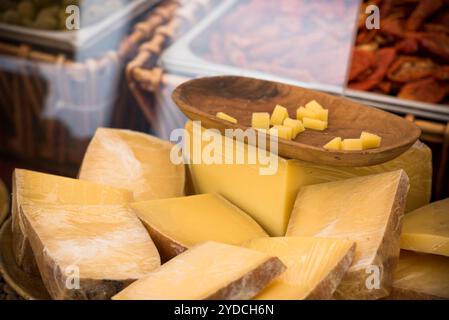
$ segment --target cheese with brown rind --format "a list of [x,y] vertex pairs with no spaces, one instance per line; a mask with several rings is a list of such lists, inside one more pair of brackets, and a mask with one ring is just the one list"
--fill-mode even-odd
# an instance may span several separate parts
[[147,275],[156,268],[160,266],[160,257],[154,244],[141,222],[126,205],[62,205],[33,204],[21,206],[22,214],[26,232],[36,259],[43,282],[53,299],[108,299],[134,281]]
[[268,236],[264,230],[249,216],[240,209],[218,194],[202,194],[191,196],[147,201],[132,203],[131,207],[147,228],[158,249],[161,254],[163,261],[167,261],[191,247],[197,244],[207,241],[215,241],[235,245],[239,245],[251,239]]
[[387,296],[391,288],[393,274],[399,255],[401,221],[404,213],[405,203],[409,186],[408,178],[403,170],[386,173],[303,187],[298,193],[287,231],[286,236],[305,236],[349,239],[356,242],[356,250],[353,263],[335,293],[336,297],[342,299],[377,299]]
[[284,271],[285,267],[279,259],[254,250],[215,242],[207,242],[195,246],[166,263],[146,277],[135,282],[112,298],[116,300],[196,300],[203,299],[222,300],[251,299],[256,295],[269,283]]
[[20,205],[37,203],[58,204],[124,204],[132,201],[132,194],[127,190],[115,188],[86,181],[21,169],[15,169],[13,177],[12,223],[13,243],[14,243],[13,250],[18,266],[28,273],[34,274],[38,274],[37,266],[29,243],[24,231],[24,227],[19,209]]
[[401,250],[400,258],[394,276],[393,288],[390,295],[386,299],[409,300],[449,299],[449,257],[430,254],[417,253],[405,250]]
[[88,147],[83,160],[79,175],[80,180],[86,180],[128,190],[132,192],[136,201],[184,196],[185,173],[184,164],[173,164],[170,155],[173,145],[167,141],[142,133],[128,130],[105,128],[98,128]]
[[251,249],[258,250],[270,255],[276,256],[286,265],[287,269],[282,275],[274,280],[261,292],[254,298],[258,300],[289,299],[295,300],[298,299],[331,299],[333,294],[352,262],[355,248],[355,242],[348,240],[305,237],[274,237],[272,238],[261,238],[252,240],[245,246]]

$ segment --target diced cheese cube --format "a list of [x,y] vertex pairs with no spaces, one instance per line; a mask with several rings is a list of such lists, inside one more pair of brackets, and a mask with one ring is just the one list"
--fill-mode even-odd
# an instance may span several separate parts
[[311,129],[321,131],[325,130],[327,127],[327,122],[320,120],[306,117],[302,119],[304,127],[308,129]]
[[252,114],[252,126],[253,128],[262,129],[269,129],[270,125],[270,116],[268,112],[257,112]]
[[336,137],[323,146],[324,149],[329,150],[339,150],[341,149],[341,145],[342,141],[341,137]]
[[237,124],[238,120],[233,117],[223,112],[218,112],[217,114],[216,112],[216,117],[223,120],[236,124]]
[[251,239],[268,236],[265,232],[250,216],[218,194],[202,194],[193,196],[137,202],[130,205],[140,219],[144,222],[162,257],[163,261],[167,261],[196,244],[208,241],[215,241],[228,244],[239,245]]
[[286,118],[284,121],[283,125],[289,127],[291,127],[293,130],[293,134],[292,138],[294,139],[297,135],[298,134],[304,131],[305,129],[301,121],[289,118]]
[[302,120],[305,118],[316,119],[316,113],[310,110],[308,110],[302,106],[298,108],[296,112],[296,116],[297,120]]
[[382,138],[380,136],[370,133],[366,132],[362,132],[360,138],[361,142],[362,140],[363,149],[366,149],[377,148],[380,146]]
[[[287,231],[286,236],[298,236],[348,239],[356,242],[356,251],[352,266],[346,274],[336,291],[336,297],[346,299],[377,299],[388,295],[395,267],[399,254],[401,222],[404,214],[404,208],[409,186],[409,180],[403,169],[380,174],[308,186],[301,188],[297,196],[294,208],[292,212]],[[375,288],[365,285],[374,271],[378,270],[376,274],[379,287]]]
[[281,138],[289,140],[291,140],[293,136],[293,128],[288,126],[279,125],[275,125],[272,129],[277,129],[278,133],[278,137]]
[[316,112],[315,113],[315,118],[319,120],[321,120],[327,122],[328,120],[328,111],[327,109],[325,110],[320,110]]
[[363,145],[361,139],[344,139],[341,144],[341,149],[347,151],[356,151],[363,150]]
[[243,300],[252,298],[272,280],[284,271],[285,267],[279,259],[255,250],[214,242],[206,242],[195,246],[166,263],[148,276],[136,281],[115,296],[113,300],[201,300],[205,299],[214,300]]
[[288,117],[288,110],[284,107],[280,105],[276,105],[276,106],[271,116],[270,123],[272,125],[282,125],[283,121]]
[[312,100],[306,104],[305,107],[305,108],[314,112],[318,112],[325,109],[315,100]]

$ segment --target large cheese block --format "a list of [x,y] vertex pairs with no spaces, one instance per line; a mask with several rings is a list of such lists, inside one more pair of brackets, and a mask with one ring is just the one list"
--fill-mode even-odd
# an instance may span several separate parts
[[146,277],[135,282],[112,298],[116,300],[187,300],[210,299],[228,300],[239,299],[249,299],[255,296],[272,280],[284,271],[285,267],[279,259],[254,250],[215,242],[208,242],[198,245],[177,256]]
[[407,192],[409,185],[407,176],[403,170],[309,186],[301,189],[298,194],[288,227],[286,236],[307,236],[350,239],[356,242],[356,249],[353,263],[335,293],[336,298],[349,299],[374,299],[387,296],[391,287],[393,272],[399,256],[401,221],[403,216]]
[[167,141],[142,133],[128,130],[104,128],[98,128],[86,151],[79,174],[80,179],[126,189],[132,192],[136,201],[182,196],[184,192],[185,174],[184,164],[173,164],[170,155],[173,145]]
[[253,238],[268,236],[264,230],[247,214],[218,194],[204,194],[192,196],[164,199],[132,203],[131,206],[139,218],[143,221],[156,245],[164,261],[168,260],[181,253],[196,244],[207,241],[215,241],[230,244],[239,245]]
[[288,299],[331,299],[333,294],[352,262],[355,248],[355,244],[353,241],[341,239],[332,239],[305,237],[274,237],[270,238],[261,238],[251,240],[246,246],[251,249],[258,250],[277,257],[284,263],[287,269],[282,275],[274,280],[260,293],[254,298],[259,300]]
[[143,225],[131,210],[125,205],[60,205],[35,204],[21,206],[26,232],[29,238],[33,252],[35,256],[43,282],[53,299],[108,299],[134,281],[147,275],[156,268],[160,266],[160,258],[155,246]]
[[435,202],[421,208],[417,209],[406,215],[403,222],[403,226],[401,238],[401,248],[408,250],[427,253],[438,254],[446,256],[449,256],[449,198]]
[[391,294],[387,299],[402,299],[407,300],[414,299],[418,300],[429,299],[449,299],[449,258],[443,256],[410,252],[402,249],[398,265],[395,271],[394,277],[393,288]]
[[[430,148],[418,141],[407,151],[396,159],[379,165],[367,167],[337,167],[320,165],[307,162],[279,157],[275,156],[276,164],[272,163],[278,169],[274,175],[261,175],[261,169],[266,169],[270,166],[258,159],[253,165],[248,160],[243,164],[225,164],[226,154],[220,154],[221,163],[198,163],[189,165],[193,185],[196,193],[219,193],[238,206],[250,215],[272,236],[284,236],[288,221],[298,190],[304,186],[322,183],[402,169],[406,172],[410,180],[410,190],[407,202],[406,211],[412,210],[428,203],[430,199],[432,171],[431,154]],[[188,152],[193,150],[193,139],[201,142],[201,130],[193,130],[192,122],[188,121],[186,125],[186,132],[189,133],[190,146],[184,149]],[[244,149],[244,159],[248,159],[248,154],[254,154],[255,147],[237,143],[238,147]],[[211,142],[203,140],[202,147],[204,148]],[[214,137],[213,132],[208,133]],[[186,137],[185,141],[189,141]]]
[[37,273],[37,268],[30,245],[25,234],[21,216],[19,209],[21,205],[26,204],[40,203],[63,204],[122,204],[132,201],[132,194],[126,190],[75,179],[26,170],[20,169],[15,169],[13,176],[12,226],[14,248],[13,249],[18,266],[27,272],[32,273]]

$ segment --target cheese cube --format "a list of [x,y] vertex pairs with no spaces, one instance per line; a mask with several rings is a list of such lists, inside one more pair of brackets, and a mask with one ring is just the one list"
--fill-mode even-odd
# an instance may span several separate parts
[[440,299],[449,300],[449,258],[437,255],[416,253],[404,250],[401,250],[400,258],[394,274],[394,278],[392,291],[390,295],[387,299],[400,300],[419,300]]
[[[160,265],[160,260],[158,252],[153,242],[141,222],[126,205],[63,205],[41,204],[34,203],[21,206],[24,225],[34,253],[44,285],[53,299],[109,299],[133,281],[146,276]],[[73,288],[66,285],[72,281],[72,277],[76,277],[79,282],[79,288]]]
[[79,205],[102,204],[123,204],[132,201],[133,198],[132,193],[126,190],[81,180],[37,172],[20,169],[15,169],[13,177],[12,218],[13,246],[13,250],[18,266],[28,273],[35,274],[39,274],[34,256],[24,228],[20,206],[27,204],[45,203],[58,204],[75,204]]
[[363,149],[366,149],[377,148],[380,146],[382,138],[380,136],[370,133],[364,131],[364,132],[361,133],[360,140],[362,141]]
[[297,135],[298,134],[304,131],[305,129],[301,121],[299,120],[295,120],[290,118],[286,118],[284,121],[283,125],[289,127],[291,127],[293,130],[293,134],[292,138],[294,139]]
[[169,156],[174,145],[166,141],[143,133],[127,130],[104,128],[98,128],[89,145],[83,160],[79,175],[80,180],[86,180],[132,191],[135,201],[184,196],[185,172],[184,164],[173,164]]
[[275,237],[273,238],[261,238],[251,240],[246,246],[251,249],[257,250],[277,257],[284,263],[287,269],[282,275],[274,280],[260,293],[254,298],[258,300],[287,299],[297,300],[300,299],[331,299],[333,294],[344,275],[352,263],[355,247],[355,243],[352,241],[339,239],[330,239],[306,237]]
[[316,111],[315,114],[314,118],[327,122],[328,122],[328,110],[326,109],[324,110]]
[[427,253],[443,255],[449,257],[449,198],[435,202],[415,210],[411,212],[404,217],[401,239],[401,248],[403,249]]
[[262,228],[250,217],[244,212],[218,194],[203,194],[194,196],[138,202],[130,204],[138,217],[143,221],[162,256],[164,262],[181,253],[196,244],[207,241],[215,241],[230,244],[239,245],[253,238],[268,236]]
[[271,116],[270,123],[272,125],[282,125],[283,121],[288,117],[288,110],[284,107],[280,105],[276,105],[276,106]]
[[217,112],[216,115],[217,118],[227,121],[232,123],[237,124],[238,120],[233,117],[223,112]]
[[341,137],[336,137],[323,146],[324,149],[329,150],[339,150],[341,149],[341,145],[342,141]]
[[315,100],[312,100],[306,104],[305,107],[305,108],[314,112],[318,112],[325,109]]
[[363,145],[361,139],[344,139],[341,143],[341,149],[347,151],[356,151],[363,150]]
[[304,127],[308,129],[311,129],[321,131],[325,130],[327,127],[327,122],[321,120],[309,118],[306,117],[302,119]]
[[296,112],[296,116],[297,120],[302,120],[305,118],[316,119],[316,114],[314,111],[310,110],[307,109],[302,106],[298,108]]
[[[293,128],[288,126],[279,125],[276,125],[272,128],[274,133],[274,129],[277,129],[277,136],[284,139],[291,140],[293,136]],[[271,132],[271,129],[270,130]]]
[[252,126],[253,128],[262,129],[269,129],[270,125],[270,116],[268,112],[257,112],[252,114]]
[[135,282],[112,298],[115,300],[197,300],[201,299],[216,300],[238,300],[251,299],[272,280],[284,271],[285,267],[279,259],[254,250],[215,242],[208,242],[198,245],[176,257],[163,265],[150,275]]
[[[300,236],[350,239],[356,242],[356,249],[353,263],[335,292],[337,298],[350,299],[377,299],[388,295],[394,270],[399,254],[401,222],[404,212],[405,202],[409,186],[409,179],[403,170],[380,174],[304,187],[300,189],[292,212],[287,231],[285,236]],[[366,285],[374,271],[377,274],[379,287],[375,288]]]
[[[257,159],[256,163],[229,164],[225,162],[227,158],[223,151],[219,152],[220,162],[211,164],[199,163],[189,165],[191,181],[196,193],[219,193],[250,215],[272,236],[284,236],[286,228],[296,195],[299,189],[304,186],[402,169],[406,171],[410,179],[411,185],[409,195],[407,199],[407,212],[428,203],[430,198],[432,170],[432,158],[430,149],[424,144],[418,141],[412,147],[397,158],[381,164],[367,167],[341,167],[321,165],[303,161],[273,156],[272,160]],[[186,125],[187,136],[190,140],[185,149],[188,153],[193,147],[193,139],[201,140],[201,131],[192,132],[192,122],[188,121]],[[257,154],[257,148],[247,144],[236,143],[244,150],[244,159],[248,159],[250,154]],[[275,172],[271,175],[260,175],[261,170],[274,168]],[[203,141],[201,147],[206,147],[207,143]],[[220,136],[225,140],[230,138]]]

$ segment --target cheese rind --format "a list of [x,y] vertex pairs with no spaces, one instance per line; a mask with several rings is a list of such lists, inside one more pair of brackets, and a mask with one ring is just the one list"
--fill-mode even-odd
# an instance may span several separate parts
[[[39,269],[43,282],[53,299],[108,299],[133,281],[145,276],[155,269],[160,266],[160,257],[154,244],[141,222],[127,206],[121,205],[61,205],[33,204],[21,206],[26,233],[29,238]],[[76,279],[79,288],[69,286]]]
[[280,105],[276,105],[271,115],[270,122],[271,125],[282,125],[283,121],[287,118],[288,118],[288,110],[284,107]]
[[411,212],[404,217],[401,239],[401,248],[408,250],[426,253],[437,254],[447,256],[449,257],[449,198],[429,204]]
[[178,300],[219,299],[223,300],[246,299],[252,298],[272,280],[284,271],[285,267],[279,259],[254,250],[213,242],[207,242],[198,245],[177,256],[146,277],[135,282],[112,298],[116,300],[160,300],[169,299]]
[[355,245],[353,241],[337,239],[314,238],[310,237],[275,237],[271,238],[252,239],[246,246],[251,249],[258,250],[270,255],[276,256],[286,265],[287,269],[281,276],[274,280],[260,293],[254,298],[259,300],[272,299],[331,299],[334,292],[344,275],[350,266],[354,255]]
[[202,194],[193,196],[148,201],[132,203],[130,206],[145,225],[159,250],[164,261],[168,260],[197,244],[207,241],[215,241],[228,244],[239,245],[251,239],[261,237],[268,237],[266,233],[250,216],[218,194]]
[[[349,239],[356,242],[356,250],[353,262],[348,272],[343,279],[336,292],[336,297],[344,299],[377,299],[388,295],[391,287],[393,271],[399,256],[401,221],[404,212],[405,202],[409,186],[408,177],[402,169],[397,171],[304,187],[299,191],[289,223],[286,236],[306,236]],[[371,288],[366,284],[374,269],[379,270],[379,287]]]
[[21,214],[19,209],[21,205],[38,203],[57,204],[122,204],[133,201],[132,193],[127,190],[75,179],[16,168],[13,174],[12,228],[13,236],[13,250],[18,266],[28,273],[34,274],[38,274],[37,266],[28,240],[26,236]]
[[233,117],[223,112],[218,112],[217,114],[216,112],[216,117],[223,120],[236,124],[237,124],[238,120]]
[[409,300],[440,299],[449,299],[449,258],[443,256],[428,254],[416,253],[409,251],[401,250],[400,258],[396,269],[394,275],[393,289],[390,295],[386,299]]
[[174,144],[143,133],[120,129],[98,128],[88,147],[83,160],[79,175],[81,179],[125,189],[132,191],[135,201],[175,197],[184,195],[185,173],[184,164],[174,164],[169,157]]

